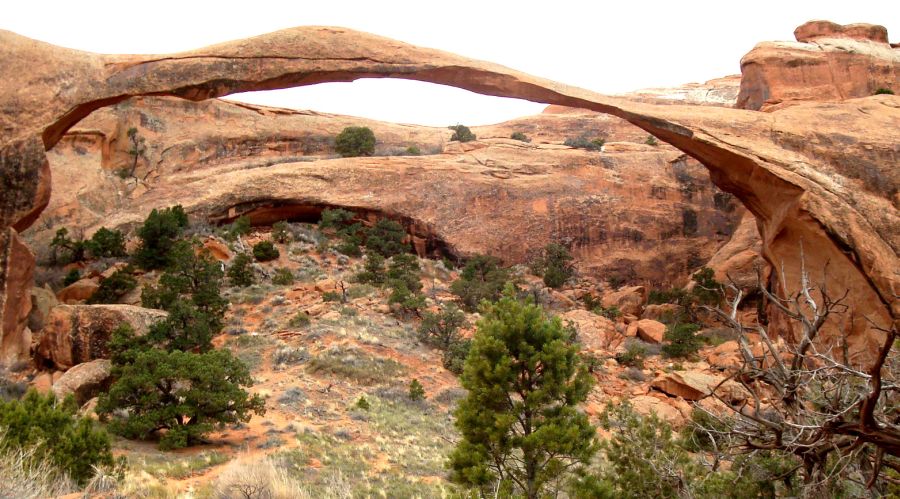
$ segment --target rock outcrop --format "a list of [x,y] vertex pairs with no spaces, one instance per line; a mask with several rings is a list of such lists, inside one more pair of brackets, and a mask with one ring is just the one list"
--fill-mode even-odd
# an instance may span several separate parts
[[[369,77],[394,77],[448,84],[484,94],[519,98],[571,107],[581,107],[621,117],[696,158],[708,168],[715,184],[739,198],[757,218],[763,242],[763,255],[782,274],[773,282],[798,283],[801,270],[800,245],[805,245],[805,267],[814,270],[813,280],[826,280],[830,289],[847,289],[851,308],[844,324],[830,323],[826,336],[847,332],[854,356],[873,351],[885,336],[874,327],[895,327],[900,313],[900,279],[895,270],[900,267],[900,218],[897,207],[896,131],[900,122],[900,107],[896,96],[883,95],[829,103],[805,103],[767,114],[744,110],[704,106],[652,105],[606,96],[535,77],[496,65],[340,28],[309,27],[292,29],[179,54],[156,56],[116,56],[92,54],[49,45],[8,32],[0,32],[0,129],[4,133],[0,149],[0,230],[28,228],[48,202],[50,184],[45,149],[52,148],[69,128],[93,111],[137,95],[171,95],[196,101],[243,91],[280,88]],[[12,292],[4,271],[2,286],[5,301]]]
[[881,87],[900,93],[900,49],[892,48],[887,39],[887,30],[882,26],[859,24],[843,26],[826,21],[812,21],[795,29],[796,42],[762,42],[741,59],[742,76],[740,92],[736,106],[747,109],[771,111],[801,102],[818,101],[838,101],[871,95]]
[[166,317],[167,312],[128,305],[60,305],[53,308],[37,341],[35,356],[39,365],[65,370],[82,363],[108,357],[108,342],[113,331],[123,323],[131,326],[137,334],[144,334],[152,324]]

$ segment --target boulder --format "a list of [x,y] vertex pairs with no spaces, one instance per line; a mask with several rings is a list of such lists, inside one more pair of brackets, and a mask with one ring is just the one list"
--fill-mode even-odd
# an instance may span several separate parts
[[637,337],[649,343],[658,344],[662,343],[667,326],[664,324],[654,320],[648,319],[641,319],[629,325],[629,329],[633,327]]
[[571,310],[559,316],[563,323],[571,322],[575,327],[578,333],[578,340],[589,350],[600,350],[607,349],[618,339],[623,339],[621,335],[616,332],[615,323],[604,317],[583,309]]
[[92,361],[76,365],[65,372],[52,386],[52,390],[58,399],[63,399],[69,395],[74,395],[76,402],[81,405],[108,388],[111,381],[111,362],[106,359],[97,359]]
[[650,395],[640,395],[631,398],[629,401],[636,412],[643,415],[647,415],[654,413],[661,419],[673,426],[681,426],[685,421],[685,417],[681,412],[667,401]]
[[339,288],[339,284],[333,279],[328,278],[320,280],[315,283],[315,290],[321,293],[332,292],[336,292]]
[[669,395],[691,401],[699,400],[709,395],[718,387],[716,393],[728,402],[735,403],[746,399],[749,395],[744,388],[734,381],[724,381],[725,377],[694,371],[676,371],[659,376],[651,382],[651,387],[661,391]]
[[127,305],[58,305],[51,310],[44,328],[40,335],[35,355],[39,365],[52,365],[64,370],[79,364],[108,356],[107,343],[113,331],[123,323],[129,324],[137,334],[144,334],[152,324],[166,317],[166,312]]
[[601,300],[602,306],[606,308],[617,307],[622,314],[640,316],[647,297],[647,292],[644,286],[633,286],[621,288],[611,293],[606,293]]
[[51,372],[40,372],[31,380],[30,384],[32,388],[41,393],[45,394],[51,391],[53,383],[52,376]]
[[45,321],[51,309],[59,303],[55,293],[47,287],[41,288],[37,287],[33,287],[31,293],[32,308],[28,318],[28,326],[31,331],[38,332],[43,328]]
[[704,352],[704,356],[711,367],[721,370],[733,369],[740,366],[742,362],[742,357],[740,353],[738,341],[731,340],[723,343],[715,347]]
[[81,303],[87,301],[99,288],[99,279],[95,277],[90,278],[83,278],[57,292],[57,299],[61,302],[67,304]]
[[208,251],[216,260],[223,262],[229,261],[232,257],[232,253],[227,245],[218,239],[208,238],[203,243],[203,248]]
[[660,319],[667,315],[673,317],[677,316],[681,312],[682,307],[676,304],[668,303],[662,304],[650,304],[645,306],[640,319],[650,319],[662,322]]

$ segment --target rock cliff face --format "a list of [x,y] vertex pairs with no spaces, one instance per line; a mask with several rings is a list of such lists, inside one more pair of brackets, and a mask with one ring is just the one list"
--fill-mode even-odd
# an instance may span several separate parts
[[[138,98],[98,111],[73,128],[48,154],[53,171],[53,199],[36,224],[23,234],[33,247],[44,249],[59,226],[88,235],[100,225],[134,225],[152,209],[165,204],[183,204],[195,216],[219,222],[247,214],[260,225],[283,219],[313,221],[323,207],[342,206],[373,216],[391,216],[406,223],[421,253],[445,253],[458,257],[488,252],[510,263],[524,263],[550,241],[571,245],[582,272],[601,278],[616,277],[662,286],[680,283],[727,239],[743,212],[734,198],[712,186],[702,166],[669,145],[646,146],[647,133],[618,118],[587,112],[545,114],[487,127],[474,127],[480,141],[466,144],[450,143],[448,129],[397,125],[347,117],[255,107],[214,100],[196,103],[170,98]],[[333,138],[343,127],[356,124],[372,127],[379,141],[376,153],[393,154],[414,145],[428,154],[419,156],[334,159]],[[114,172],[134,166],[126,131],[134,126],[147,151],[135,169],[135,179],[121,180]],[[609,139],[604,153],[581,151],[562,146],[563,140],[585,134]],[[527,133],[531,143],[508,139],[513,130]]]
[[[900,125],[898,97],[881,95],[832,103],[806,103],[768,114],[744,110],[713,107],[644,104],[598,94],[529,75],[496,65],[340,28],[296,28],[179,54],[156,56],[107,56],[61,48],[0,31],[0,131],[0,170],[3,186],[0,202],[0,230],[28,228],[46,205],[50,186],[45,149],[52,148],[69,128],[95,110],[140,95],[171,95],[196,101],[248,90],[261,90],[370,77],[395,77],[447,84],[481,93],[593,110],[621,117],[701,161],[719,187],[737,196],[759,221],[764,258],[782,273],[784,283],[799,283],[801,242],[806,250],[806,268],[830,270],[812,277],[826,280],[831,289],[848,288],[852,307],[847,324],[832,324],[832,333],[849,332],[853,352],[867,352],[884,337],[867,320],[888,328],[900,317],[900,280],[896,273],[900,243],[896,131]],[[7,295],[12,291],[4,277],[2,288]]]
[[796,42],[762,42],[741,59],[742,81],[736,106],[747,109],[771,111],[801,102],[818,101],[838,101],[858,97],[870,96],[879,88],[890,89],[900,94],[900,48],[893,48],[888,42],[886,29],[881,26],[862,24],[843,26],[825,21],[812,21],[795,29]]

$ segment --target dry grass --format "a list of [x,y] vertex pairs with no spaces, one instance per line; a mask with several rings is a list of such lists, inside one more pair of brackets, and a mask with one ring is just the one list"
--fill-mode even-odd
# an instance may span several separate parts
[[343,499],[352,497],[349,490],[349,486],[340,474],[332,474],[325,478],[326,487],[313,493],[288,472],[286,468],[274,458],[269,457],[259,460],[242,459],[232,462],[219,477],[214,488],[213,497],[221,499],[242,499],[246,498],[261,499],[303,499],[308,498]]
[[389,382],[398,378],[407,371],[405,367],[391,359],[372,356],[360,349],[349,347],[331,347],[310,360],[307,364],[309,373],[332,375],[343,377],[361,385],[371,385]]
[[15,449],[0,453],[0,497],[28,499],[33,498],[56,497],[76,491],[76,486],[67,476],[50,463],[35,455],[33,449]]

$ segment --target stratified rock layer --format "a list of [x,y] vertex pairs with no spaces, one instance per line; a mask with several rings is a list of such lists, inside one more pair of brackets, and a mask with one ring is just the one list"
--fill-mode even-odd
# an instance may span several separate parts
[[49,187],[46,158],[39,146],[50,149],[72,125],[97,109],[137,95],[169,95],[198,100],[244,91],[280,88],[369,77],[394,77],[448,84],[480,93],[590,109],[619,116],[698,159],[709,169],[714,183],[737,196],[758,219],[764,255],[790,287],[800,282],[800,245],[805,246],[805,267],[815,270],[813,278],[827,281],[830,289],[848,289],[848,302],[853,306],[843,325],[832,324],[830,334],[849,333],[853,352],[870,352],[883,336],[868,321],[887,328],[900,316],[900,279],[895,270],[900,267],[900,219],[897,208],[897,130],[900,126],[899,98],[885,95],[825,104],[803,104],[768,114],[730,108],[650,105],[601,95],[479,61],[340,28],[307,27],[292,29],[179,54],[155,56],[107,56],[56,47],[7,32],[0,32],[0,131],[0,173],[4,183],[0,205],[0,227],[27,228],[46,204]]

